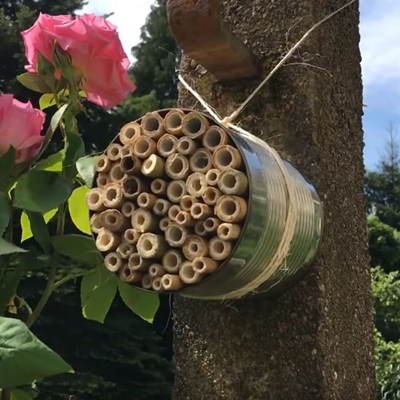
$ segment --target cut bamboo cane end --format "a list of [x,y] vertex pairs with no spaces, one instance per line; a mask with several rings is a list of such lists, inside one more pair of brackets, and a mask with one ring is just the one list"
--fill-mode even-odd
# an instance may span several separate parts
[[136,246],[126,243],[122,242],[118,247],[116,250],[116,251],[122,259],[128,259],[130,255],[136,252],[137,252]]
[[128,175],[132,175],[137,174],[140,172],[142,164],[141,160],[137,157],[133,155],[125,155],[125,156],[121,158],[120,164],[120,168],[123,173]]
[[178,275],[166,274],[161,279],[161,283],[164,290],[169,291],[175,291],[181,289],[184,285],[184,284],[181,280]]
[[120,144],[116,143],[111,143],[107,148],[106,150],[106,154],[110,161],[118,161],[121,157],[121,150],[122,146]]
[[119,134],[119,138],[122,144],[126,145],[130,145],[132,146],[133,144],[142,133],[141,131],[141,127],[138,123],[134,122],[130,122],[122,127]]
[[97,249],[101,252],[107,252],[116,250],[119,245],[121,241],[120,237],[116,234],[104,228],[102,228],[98,234],[97,238],[96,239],[96,245]]
[[158,178],[163,176],[164,174],[164,164],[165,164],[163,159],[155,154],[151,154],[143,163],[141,168],[141,172],[146,176],[153,178]]
[[159,223],[159,227],[161,231],[166,232],[169,227],[170,226],[172,222],[168,217],[165,217],[161,219]]
[[126,199],[135,199],[138,197],[141,192],[145,191],[145,187],[142,182],[138,177],[134,176],[128,176],[123,180],[122,185],[123,195],[124,195]]
[[176,217],[180,211],[181,211],[180,206],[175,204],[170,207],[168,211],[168,216],[170,219],[171,220],[175,222],[176,218]]
[[213,163],[216,168],[222,171],[229,169],[239,169],[242,165],[242,158],[240,153],[237,149],[230,145],[222,145],[217,147],[214,152],[212,158]]
[[98,233],[103,227],[100,220],[100,213],[96,213],[92,215],[90,219],[90,223],[91,231],[95,233]]
[[172,204],[168,201],[164,199],[157,199],[153,207],[153,212],[158,216],[163,216],[167,215],[168,211],[170,208]]
[[131,146],[129,145],[124,145],[123,147],[122,145],[121,152],[121,159],[126,156],[132,156],[131,151]]
[[171,223],[168,227],[165,232],[165,238],[168,244],[172,247],[179,247],[183,246],[186,241],[188,234],[188,232],[186,228],[175,223]]
[[167,248],[167,245],[163,236],[150,233],[143,233],[139,239],[137,245],[137,250],[141,257],[148,259],[149,258],[160,258],[165,252]]
[[130,228],[125,231],[123,235],[123,242],[128,244],[130,245],[136,245],[141,235],[141,233],[135,229],[134,228]]
[[206,187],[202,193],[202,198],[204,202],[208,205],[215,205],[218,201],[222,194],[220,190],[214,187]]
[[125,174],[122,170],[121,167],[120,163],[116,164],[114,164],[111,168],[109,174],[109,180],[114,183],[118,183],[122,182],[126,175]]
[[142,131],[144,135],[153,139],[158,139],[165,134],[164,124],[164,119],[160,116],[158,112],[149,112],[142,118],[141,125]]
[[192,111],[185,115],[182,121],[182,132],[187,136],[191,138],[197,138],[202,136],[207,131],[209,127],[209,123],[207,119],[202,115],[196,111]]
[[155,178],[151,183],[150,187],[152,192],[157,195],[164,195],[166,192],[168,183],[164,180],[159,178]]
[[218,217],[220,219],[225,222],[236,223],[244,220],[246,216],[247,212],[247,202],[243,198],[236,196],[227,195],[223,195],[218,201],[215,207],[215,213]]
[[153,194],[144,192],[140,194],[139,195],[136,200],[137,204],[140,208],[147,209],[152,209],[156,203],[157,199],[157,197]]
[[218,263],[214,259],[206,257],[198,257],[194,259],[192,263],[192,267],[194,271],[200,274],[209,274],[214,272],[218,267]]
[[128,264],[131,270],[136,271],[147,271],[148,268],[150,264],[150,260],[145,259],[138,253],[135,253],[131,254],[128,260]]
[[120,271],[119,275],[121,280],[128,283],[136,283],[141,282],[143,275],[143,274],[137,271],[133,271],[128,265],[125,265]]
[[190,227],[195,225],[196,221],[195,221],[190,213],[185,211],[180,211],[177,215],[175,219],[175,222],[179,225],[187,227]]
[[161,277],[157,277],[152,279],[152,289],[156,292],[161,292],[165,290],[162,284],[162,279]]
[[182,110],[178,109],[171,109],[167,114],[164,119],[164,124],[166,131],[176,136],[180,136],[183,134],[182,131],[182,119],[184,118],[185,114]]
[[232,243],[228,241],[221,240],[219,237],[215,237],[210,240],[209,245],[209,253],[211,258],[217,261],[221,261],[227,258],[230,254],[232,250]]
[[123,189],[121,185],[117,183],[109,183],[104,189],[104,194],[103,201],[104,205],[108,208],[120,208],[125,200],[124,197]]
[[100,215],[100,222],[104,227],[112,232],[118,233],[123,231],[127,229],[129,225],[128,220],[123,216],[121,212],[116,209],[110,209],[103,211]]
[[230,195],[239,195],[237,196],[243,195],[247,191],[248,185],[248,180],[246,176],[243,172],[237,170],[231,169],[227,169],[221,173],[218,179],[218,186],[222,193]]
[[100,212],[106,209],[106,208],[103,202],[104,202],[104,191],[98,188],[93,188],[87,193],[86,198],[86,203],[89,209],[93,211]]
[[141,283],[142,288],[149,290],[152,289],[152,279],[150,275],[149,274],[145,274],[142,278]]
[[193,218],[197,220],[204,220],[208,218],[214,214],[213,209],[213,208],[208,205],[201,203],[195,203],[191,208],[190,213]]
[[181,180],[173,180],[175,181],[171,181],[168,185],[166,194],[169,200],[173,203],[179,203],[183,196],[185,196],[187,192],[186,185],[185,181]]
[[204,174],[212,168],[212,156],[211,154],[208,150],[201,148],[197,150],[196,150],[194,154],[190,157],[189,162],[190,167],[192,171],[196,172],[200,172]]
[[112,163],[110,159],[105,155],[101,155],[97,158],[96,163],[96,171],[98,172],[105,173],[110,171]]
[[111,272],[118,272],[123,266],[123,262],[122,258],[119,254],[115,252],[111,252],[106,255],[104,259],[104,264],[107,269]]
[[225,130],[218,126],[214,125],[208,129],[203,138],[202,143],[205,148],[211,152],[213,152],[218,146],[225,145],[229,143],[229,137]]
[[214,218],[210,217],[205,220],[203,224],[204,226],[205,231],[208,233],[215,233],[220,225],[222,221],[221,222],[218,218]]
[[201,197],[203,192],[207,187],[206,179],[204,174],[199,172],[196,172],[190,175],[189,175],[186,181],[186,188],[188,193],[192,196],[196,198],[200,198]]
[[157,217],[147,210],[139,209],[134,211],[132,215],[131,221],[132,225],[137,231],[141,233],[153,231],[158,228],[158,221]]
[[176,153],[177,149],[178,140],[174,135],[170,134],[165,134],[158,140],[157,145],[157,150],[158,152],[161,156],[166,158],[172,154]]
[[191,261],[198,257],[207,256],[209,251],[209,246],[207,241],[203,238],[199,236],[195,235],[188,235],[186,240],[182,248],[183,253],[186,258]]
[[208,171],[207,172],[205,176],[207,184],[211,186],[217,186],[218,182],[218,179],[221,173],[221,171],[217,169],[213,168]]
[[196,235],[201,236],[205,236],[209,233],[205,230],[204,223],[206,221],[200,221],[202,220],[198,221],[197,221],[194,227],[194,231]]
[[155,141],[149,137],[145,136],[141,136],[134,142],[133,146],[132,151],[135,156],[141,159],[145,159],[156,152],[156,148],[157,146]]
[[160,264],[151,264],[149,268],[149,274],[151,278],[162,277],[166,272],[162,265]]
[[180,201],[180,206],[183,211],[190,212],[190,210],[193,204],[197,203],[198,201],[196,198],[190,195],[186,195],[182,197]]
[[183,137],[179,139],[177,145],[176,150],[181,154],[185,156],[189,156],[193,154],[194,154],[198,147],[196,141],[188,137],[184,136]]
[[162,258],[162,265],[165,270],[169,273],[178,273],[180,266],[181,265],[183,261],[183,257],[181,253],[177,250],[168,250],[164,255]]
[[124,202],[121,208],[121,213],[127,218],[131,218],[132,215],[135,210],[135,204],[129,201],[125,201],[127,202]]
[[218,237],[223,240],[235,240],[239,237],[241,232],[241,228],[240,226],[236,224],[227,223],[223,223],[218,226],[217,233]]
[[187,158],[181,154],[171,154],[167,159],[165,166],[165,171],[168,176],[173,179],[181,180],[182,179],[186,179],[190,173],[190,169],[189,162]]
[[97,176],[96,180],[96,184],[97,188],[102,189],[109,183],[110,183],[109,179],[109,175],[105,173],[99,173]]
[[183,262],[179,270],[179,276],[181,280],[185,283],[190,285],[195,284],[199,282],[203,279],[204,275],[202,275],[195,271],[192,267],[192,262],[190,261],[187,261]]

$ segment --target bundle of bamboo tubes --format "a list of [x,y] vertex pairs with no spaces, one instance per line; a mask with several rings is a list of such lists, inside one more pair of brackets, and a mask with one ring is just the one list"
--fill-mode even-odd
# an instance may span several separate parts
[[103,254],[106,268],[118,274],[123,281],[157,292],[176,291],[188,285],[194,285],[216,271],[231,254],[247,214],[248,194],[248,182],[242,157],[225,130],[197,111],[188,112],[178,109],[168,111],[147,113],[142,119],[125,125],[103,155],[97,158],[95,184],[86,197],[87,205],[91,211],[91,228],[96,240],[97,249]]

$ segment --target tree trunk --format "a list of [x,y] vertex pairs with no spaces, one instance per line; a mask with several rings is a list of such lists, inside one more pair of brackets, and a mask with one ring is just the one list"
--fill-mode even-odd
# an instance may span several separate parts
[[[247,130],[266,139],[307,178],[314,184],[324,204],[325,212],[323,242],[317,260],[305,277],[292,289],[275,299],[240,300],[228,305],[215,301],[195,301],[177,297],[174,302],[174,350],[176,366],[176,378],[173,400],[280,400],[310,400],[314,399],[361,400],[374,400],[373,330],[363,177],[362,91],[358,28],[359,18],[358,5],[353,4],[317,29],[287,66],[281,69],[238,119]],[[235,33],[262,59],[265,71],[269,72],[287,50],[314,24],[344,3],[330,0],[224,0],[225,19]],[[217,84],[210,74],[185,56],[181,65],[181,72],[191,85],[224,117],[246,98],[257,83],[253,81],[235,82],[223,85]],[[180,87],[180,107],[200,107],[190,93]]]

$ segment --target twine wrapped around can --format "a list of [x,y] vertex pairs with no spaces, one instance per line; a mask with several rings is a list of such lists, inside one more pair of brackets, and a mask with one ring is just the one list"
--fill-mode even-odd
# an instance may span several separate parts
[[[321,237],[323,212],[321,203],[315,190],[292,165],[271,154],[269,146],[256,137],[226,127],[218,120],[200,112],[178,109],[155,111],[123,127],[104,155],[112,154],[112,160],[103,158],[97,169],[93,187],[87,198],[88,205],[91,211],[92,231],[99,249],[107,260],[106,266],[126,281],[143,289],[160,293],[176,293],[189,298],[220,300],[233,299],[259,293],[273,294],[283,290],[295,282],[315,257]],[[130,153],[119,156],[116,151],[129,137]],[[126,279],[138,271],[147,279]],[[111,263],[116,252],[130,256],[118,258],[118,263]],[[106,177],[107,182],[100,187],[97,182],[100,175]],[[105,246],[105,238],[112,238],[113,242]],[[178,147],[188,138],[187,147]],[[159,274],[151,273],[156,264]],[[110,174],[118,169],[122,174]]]

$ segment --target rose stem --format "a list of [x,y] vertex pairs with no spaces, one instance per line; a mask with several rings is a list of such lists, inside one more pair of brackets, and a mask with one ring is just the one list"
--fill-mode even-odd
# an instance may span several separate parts
[[189,260],[193,260],[197,257],[204,256],[208,256],[209,247],[207,241],[203,238],[199,236],[195,235],[188,235],[186,240],[182,248],[183,253],[185,257]]
[[228,135],[221,127],[214,125],[213,125],[206,131],[203,137],[202,143],[205,148],[211,152],[213,152],[218,146],[228,144],[229,140],[229,136]]
[[192,267],[192,262],[190,261],[186,261],[184,262],[183,262],[179,270],[179,276],[182,281],[187,284],[194,284],[199,282],[203,279],[204,275],[202,275],[195,271]]
[[209,249],[210,257],[218,261],[223,260],[227,258],[231,252],[232,248],[232,243],[228,241],[223,240],[218,237],[215,237],[210,240],[209,245]]
[[176,149],[178,153],[179,153],[185,156],[189,156],[195,153],[195,152],[198,147],[197,142],[192,139],[188,137],[184,136],[178,140]]
[[104,264],[107,269],[112,272],[116,272],[120,270],[123,266],[123,262],[121,257],[118,253],[114,252],[111,252],[106,255],[104,259]]
[[187,136],[193,139],[201,136],[207,131],[209,127],[209,123],[207,119],[202,115],[197,112],[193,111],[185,115],[182,121],[182,132]]
[[143,134],[146,136],[156,140],[163,136],[165,132],[164,125],[164,119],[160,116],[158,112],[149,112],[141,119],[141,126]]
[[192,263],[192,267],[194,271],[200,274],[209,274],[213,272],[217,269],[218,265],[218,264],[214,259],[206,257],[198,257],[194,259]]
[[165,172],[170,178],[178,180],[182,179],[186,179],[190,173],[190,169],[189,162],[187,158],[181,154],[171,154],[167,159],[165,165]]
[[151,154],[143,163],[141,169],[142,174],[149,177],[154,178],[158,178],[163,176],[164,174],[164,160],[160,157],[155,154]]
[[119,133],[119,138],[122,144],[132,146],[139,136],[142,134],[140,125],[138,123],[134,122],[130,122],[128,123],[122,127]]
[[247,212],[247,204],[245,200],[241,197],[228,195],[223,195],[218,201],[215,207],[215,213],[221,221],[227,222],[234,223],[242,221],[245,217]]
[[120,237],[114,233],[104,228],[102,228],[98,234],[97,238],[96,239],[96,245],[97,249],[101,252],[105,252],[112,251],[116,250],[119,245],[121,241]]
[[165,252],[167,248],[167,245],[163,236],[150,233],[143,233],[139,239],[137,245],[137,250],[141,257],[146,258],[160,258]]
[[149,137],[145,136],[141,136],[134,142],[133,146],[132,151],[135,156],[142,159],[145,159],[156,152],[156,142],[152,139]]
[[152,231],[158,228],[158,220],[155,215],[153,215],[149,210],[139,209],[134,211],[131,218],[132,226],[140,233]]
[[158,140],[157,145],[157,150],[158,152],[161,156],[166,158],[177,151],[177,147],[178,139],[174,136],[170,134],[165,134]]
[[171,109],[167,114],[164,119],[164,125],[167,132],[176,136],[181,136],[182,134],[182,119],[184,118],[185,114],[184,112],[179,109]]
[[139,207],[145,209],[152,209],[156,202],[157,198],[154,194],[150,193],[143,192],[138,196],[136,200]]
[[221,191],[214,187],[208,187],[203,191],[202,196],[202,198],[205,204],[206,203],[208,205],[214,205],[216,204],[218,200],[222,195]]
[[104,191],[98,188],[92,188],[86,195],[86,203],[89,209],[93,211],[100,212],[106,209],[105,205],[103,204],[104,196]]
[[187,238],[188,234],[187,230],[186,228],[175,223],[171,223],[165,232],[165,238],[168,244],[172,247],[179,247],[183,246]]
[[181,280],[178,275],[166,274],[161,279],[161,283],[164,289],[165,290],[170,291],[174,291],[178,290],[184,286],[183,282]]
[[211,153],[207,150],[203,148],[196,150],[194,154],[190,157],[189,162],[190,167],[193,172],[200,172],[205,174],[206,172],[212,168],[212,157]]
[[218,226],[217,230],[217,234],[220,239],[225,240],[235,240],[240,236],[241,230],[240,226],[236,224],[227,223],[223,223]]
[[175,181],[171,181],[168,185],[166,194],[169,200],[173,203],[180,203],[181,198],[185,195],[186,195],[187,191],[185,181],[181,180],[173,180]]
[[237,149],[232,146],[228,145],[222,145],[217,147],[214,152],[212,158],[213,163],[215,167],[222,171],[230,168],[235,169],[239,169],[242,164],[242,159],[240,153]]
[[188,176],[186,182],[186,186],[188,193],[192,196],[196,198],[200,198],[202,194],[202,192],[206,189],[207,185],[205,178],[205,175],[202,173],[196,172]]

